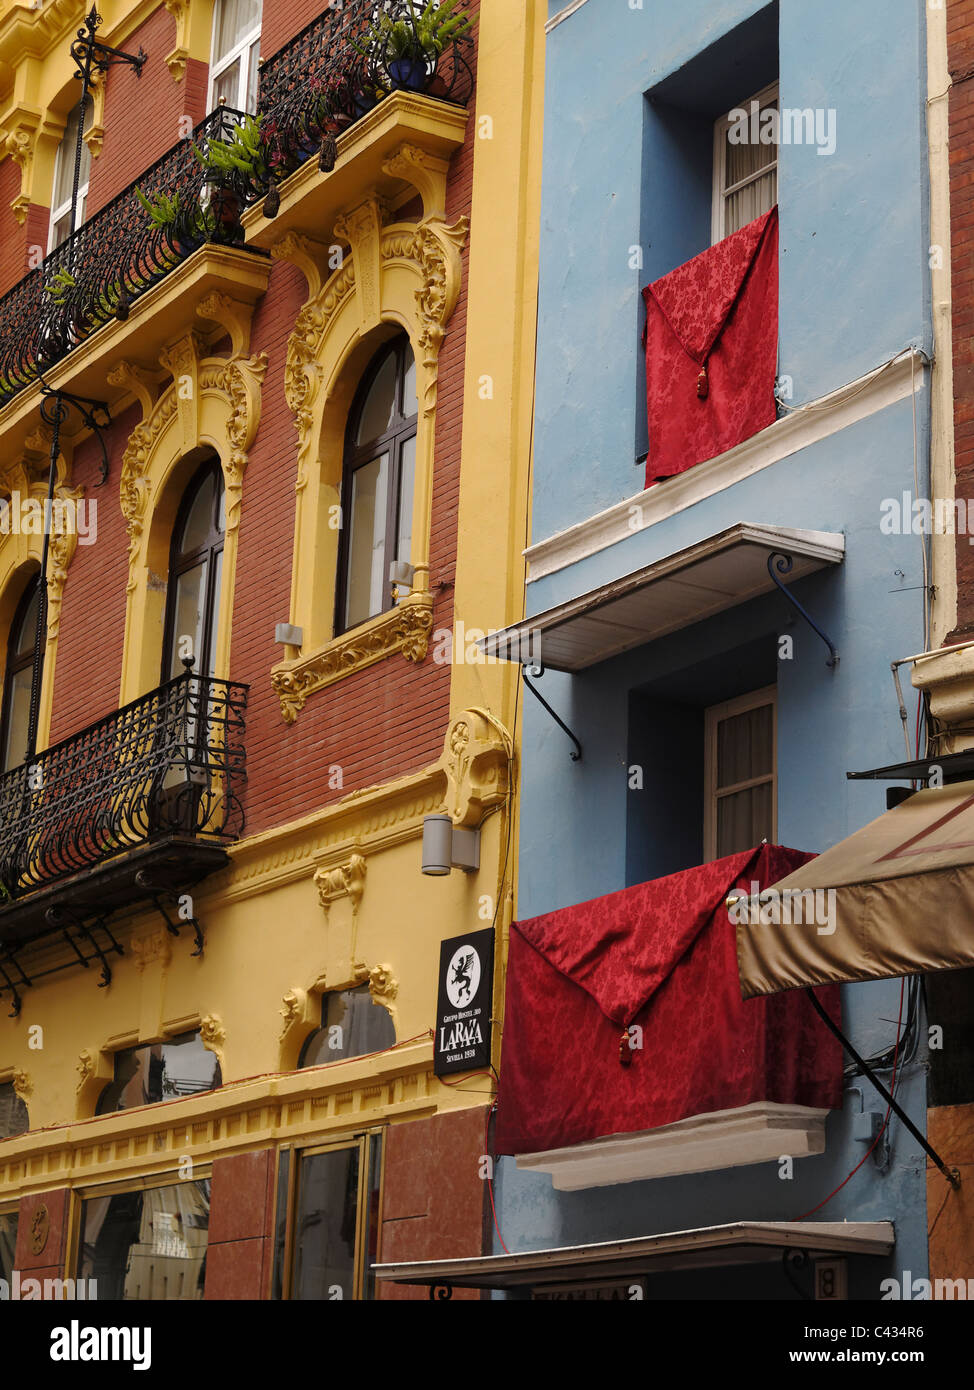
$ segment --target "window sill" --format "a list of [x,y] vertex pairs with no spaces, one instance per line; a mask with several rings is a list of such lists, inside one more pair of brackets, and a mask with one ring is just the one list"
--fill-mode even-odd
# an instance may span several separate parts
[[783,1153],[798,1158],[825,1151],[825,1121],[828,1111],[793,1105],[759,1102],[745,1107],[696,1116],[643,1133],[609,1135],[591,1142],[535,1154],[517,1154],[517,1169],[551,1174],[553,1189],[568,1191],[774,1161]]
[[310,695],[397,652],[410,661],[419,662],[425,658],[433,623],[432,594],[421,592],[408,595],[398,606],[335,638],[311,652],[278,664],[272,669],[271,684],[280,701],[283,720],[289,724],[294,723]]

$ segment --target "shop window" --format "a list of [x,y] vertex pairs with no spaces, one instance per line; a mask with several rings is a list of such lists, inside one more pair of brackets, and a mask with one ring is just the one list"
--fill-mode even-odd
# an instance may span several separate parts
[[82,1203],[76,1278],[97,1280],[98,1300],[113,1301],[153,1300],[182,1301],[203,1299],[210,1204],[210,1179],[204,1178],[106,1195],[87,1197]]
[[183,673],[182,658],[189,646],[195,661],[193,669],[196,675],[214,676],[215,668],[225,529],[225,498],[223,476],[219,461],[214,457],[198,472],[186,490],[175,524],[170,557],[162,680],[166,681]]
[[209,109],[213,110],[221,104],[253,113],[256,109],[259,69],[262,0],[218,0],[215,8],[210,77]]
[[27,1132],[29,1128],[28,1110],[22,1099],[18,1096],[12,1083],[0,1084],[0,1139],[10,1138]]
[[304,1044],[299,1061],[299,1067],[311,1067],[378,1052],[393,1046],[396,1040],[394,1025],[387,1009],[373,1003],[368,985],[359,988],[332,992],[321,996],[321,1026],[313,1032]]
[[765,840],[774,844],[776,837],[776,709],[774,688],[769,688],[711,707],[705,712],[705,822],[704,835],[707,861],[749,849]]
[[126,1049],[115,1054],[113,1081],[103,1090],[95,1114],[103,1115],[135,1107],[209,1091],[222,1085],[221,1068],[216,1055],[204,1047],[199,1032],[194,1031],[175,1036],[165,1041]]
[[[774,83],[718,118],[714,128],[714,179],[712,237],[714,243],[740,229],[770,210],[777,202],[777,140],[751,137],[777,131],[777,125],[763,119],[765,114],[778,111],[778,84]],[[747,141],[738,138],[746,131],[741,112],[747,112]]]
[[3,758],[2,771],[6,772],[20,765],[24,760],[27,744],[34,647],[39,603],[39,581],[35,576],[27,586],[15,613],[8,640],[4,679],[2,715],[0,719],[0,748]]
[[352,406],[346,437],[342,485],[342,518],[336,622],[336,633],[351,629],[395,605],[389,575],[391,561],[410,561],[418,412],[415,361],[407,338],[403,334],[384,347],[369,366]]
[[381,1135],[368,1133],[345,1143],[302,1152],[293,1158],[289,1153],[282,1154],[282,1173],[286,1173],[283,1200],[279,1200],[276,1250],[272,1297],[304,1301],[366,1300],[375,1297],[373,1267],[377,1258],[382,1148]]
[[5,1212],[0,1212],[0,1279],[5,1280],[9,1288],[15,1266],[15,1256],[18,1218],[16,1209]]
[[[70,115],[56,155],[48,250],[52,251],[69,237],[71,229],[73,180],[78,139],[79,113],[75,107]],[[77,194],[73,201],[75,229],[84,223],[90,176],[91,156],[88,146],[82,138],[81,164]],[[93,108],[89,102],[85,114],[85,132],[90,128]]]

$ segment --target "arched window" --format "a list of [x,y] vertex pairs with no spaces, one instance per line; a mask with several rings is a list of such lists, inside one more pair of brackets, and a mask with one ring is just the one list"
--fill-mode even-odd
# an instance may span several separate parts
[[390,562],[410,560],[418,410],[415,361],[405,334],[384,347],[369,366],[353,403],[345,443],[342,486],[342,516],[336,632],[345,631],[394,606],[389,571]]
[[34,645],[39,601],[39,580],[36,575],[30,581],[18,605],[9,635],[4,679],[2,717],[0,721],[0,750],[3,758],[2,771],[7,772],[24,762],[27,743]]
[[[50,220],[49,251],[53,250],[68,237],[70,230],[74,169],[77,146],[79,114],[76,106],[71,112],[56,156]],[[88,146],[83,140],[79,184],[75,204],[75,224],[78,228],[85,221],[85,209],[90,177],[91,155]],[[93,108],[89,101],[85,115],[85,132],[90,128]]]
[[182,638],[191,638],[195,674],[214,676],[225,527],[225,502],[222,470],[218,459],[212,458],[198,471],[186,491],[176,519],[170,557],[166,625],[162,672],[163,682],[182,673]]
[[2,1083],[0,1087],[0,1139],[12,1137],[28,1132],[29,1127],[28,1109],[22,1099],[18,1096],[12,1083]]
[[198,1030],[174,1036],[160,1043],[142,1045],[115,1053],[114,1061],[114,1079],[102,1092],[95,1111],[97,1115],[109,1114],[121,1110],[215,1089],[222,1085],[222,1074],[219,1061],[215,1054],[205,1048]]
[[373,1001],[367,984],[360,987],[325,994],[321,1001],[321,1025],[309,1036],[302,1049],[298,1064],[299,1068],[311,1067],[386,1050],[396,1043],[395,1027],[387,1010]]
[[214,25],[212,49],[209,110],[214,110],[222,103],[232,108],[253,113],[256,109],[261,25],[261,0],[217,0],[214,10]]

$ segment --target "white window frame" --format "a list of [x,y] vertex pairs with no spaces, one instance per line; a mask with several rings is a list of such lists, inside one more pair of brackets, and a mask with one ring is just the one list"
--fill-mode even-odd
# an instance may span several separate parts
[[[60,175],[62,162],[66,156],[64,141],[67,135],[68,129],[67,123],[56,151],[54,176],[52,186],[52,203],[49,220],[48,255],[62,242],[55,242],[55,227],[63,216],[70,214],[72,203],[70,194],[60,205],[54,206],[54,191],[57,187]],[[89,178],[79,184],[75,205],[76,213],[75,220],[76,230],[85,222],[85,212],[90,180],[90,162],[89,165]],[[90,102],[85,113],[85,123],[90,122],[92,109]],[[72,145],[69,157],[73,160],[76,148]]]
[[[226,70],[243,54],[247,54],[255,41],[260,42],[262,30],[263,0],[261,4],[261,11],[256,26],[245,35],[217,62],[215,54],[221,5],[220,0],[216,0],[213,9],[213,14],[210,51],[211,56],[207,100],[207,113],[213,112],[216,108],[214,92],[217,82]],[[242,111],[247,111],[247,88],[249,84],[249,63],[242,63],[237,93],[238,100],[228,104]],[[261,56],[258,49],[258,63]]]
[[[730,188],[725,188],[727,143],[726,135],[730,122],[730,111],[722,114],[715,123],[714,134],[712,213],[712,245],[726,237],[726,206],[729,195],[764,176],[773,168],[777,177],[778,155],[758,172]],[[780,112],[779,82],[775,81],[735,106],[732,110],[750,109],[751,102],[757,101],[763,106],[778,99]]]
[[[719,797],[770,782],[772,790],[771,841],[775,842],[777,835],[777,686],[771,685],[705,709],[704,784],[704,846],[705,862],[713,862],[717,857],[717,804]],[[718,789],[717,784],[717,729],[721,721],[769,704],[772,711],[772,771]]]

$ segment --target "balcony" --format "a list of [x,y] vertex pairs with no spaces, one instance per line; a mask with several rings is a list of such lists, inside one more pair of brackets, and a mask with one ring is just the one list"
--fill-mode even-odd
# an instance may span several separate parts
[[[349,0],[343,7],[326,10],[261,66],[258,112],[266,158],[265,183],[253,187],[252,202],[271,190],[259,213],[252,210],[245,219],[248,245],[269,247],[290,230],[331,231],[327,221],[369,186],[393,200],[411,183],[407,173],[391,174],[382,167],[407,143],[444,162],[461,145],[474,78],[466,55],[472,40],[460,34],[437,52],[427,51],[421,59],[394,59],[376,38],[373,24],[378,10],[373,0]],[[395,0],[387,10],[392,21],[407,14],[405,6]]]
[[[150,902],[162,913],[171,934],[180,931],[165,906],[229,861],[225,847],[242,833],[244,818],[240,795],[245,780],[244,721],[248,687],[194,674],[190,670],[0,777],[0,992],[12,990],[16,1009],[20,988],[30,984],[37,973],[25,970],[16,957],[24,946],[49,938],[48,944],[70,947],[65,964],[99,960],[109,979],[107,956],[121,951],[107,924],[112,915]],[[203,936],[194,918],[182,918],[194,924],[200,950]]]
[[[181,140],[129,187],[104,206],[0,300],[0,410],[28,387],[50,376],[50,383],[104,398],[104,380],[52,371],[82,344],[102,333],[101,344],[109,335],[108,325],[125,325],[138,302],[206,245],[227,250],[243,244],[240,214],[248,192],[242,180],[216,183],[194,152],[194,146],[205,152],[216,143],[226,140],[240,114],[223,107],[196,126],[191,140]],[[243,250],[229,256],[224,284],[197,285],[197,295],[212,289],[234,289],[237,278],[247,284],[247,269],[237,274],[236,261],[254,258]],[[144,315],[138,314],[139,356],[146,356]],[[261,292],[266,284],[266,270],[247,290]]]

